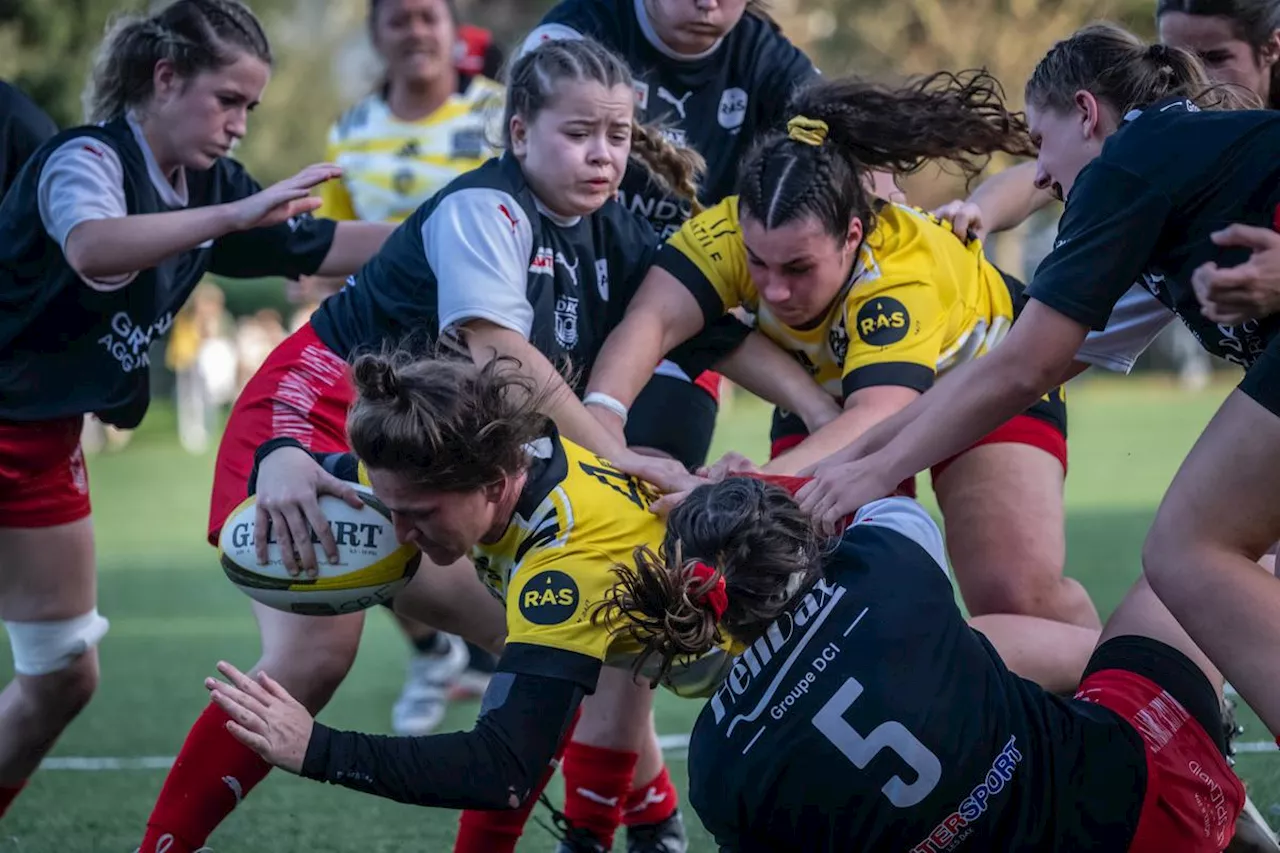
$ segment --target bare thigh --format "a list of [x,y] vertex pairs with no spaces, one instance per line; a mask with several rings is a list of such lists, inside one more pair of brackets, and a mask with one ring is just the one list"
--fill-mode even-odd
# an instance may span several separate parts
[[69,524],[34,529],[0,528],[0,620],[22,622],[66,620],[87,613],[96,607],[96,568],[92,519],[86,518]]

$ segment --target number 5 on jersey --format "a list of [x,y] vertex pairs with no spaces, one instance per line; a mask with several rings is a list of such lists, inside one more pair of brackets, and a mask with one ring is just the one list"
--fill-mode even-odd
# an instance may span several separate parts
[[897,754],[916,774],[915,782],[908,783],[896,774],[880,789],[892,804],[901,809],[917,805],[936,787],[941,777],[941,766],[938,758],[900,723],[892,721],[882,723],[864,737],[845,720],[844,715],[863,692],[863,686],[851,676],[814,716],[813,725],[859,769],[866,769],[873,758],[883,750],[888,749]]

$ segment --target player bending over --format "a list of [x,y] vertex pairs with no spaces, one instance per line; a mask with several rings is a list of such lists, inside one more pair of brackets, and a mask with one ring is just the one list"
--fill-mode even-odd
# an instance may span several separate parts
[[689,743],[690,802],[724,853],[852,851],[1143,851],[1149,853],[1220,851],[1229,843],[1244,799],[1243,787],[1225,761],[1220,710],[1222,678],[1141,579],[1109,620],[1075,699],[1062,698],[1012,674],[982,634],[967,627],[953,597],[940,530],[916,502],[900,497],[877,500],[859,509],[834,551],[820,539],[788,490],[754,478],[734,477],[696,489],[671,513],[661,549],[639,548],[597,621],[607,622],[620,640],[645,644],[636,670],[665,667],[730,642],[746,647],[700,715]]
[[[474,730],[465,733],[391,738],[337,731],[313,722],[312,714],[266,673],[250,679],[225,662],[218,666],[231,682],[207,681],[214,702],[231,717],[230,732],[270,763],[304,776],[409,803],[448,808],[515,809],[535,799],[550,776],[552,761],[584,697],[597,691],[634,688],[629,668],[640,647],[592,622],[587,614],[613,584],[612,566],[639,544],[658,545],[665,525],[650,510],[646,487],[560,435],[545,414],[545,394],[506,357],[480,366],[453,357],[410,361],[402,355],[361,357],[352,368],[357,396],[347,423],[353,454],[309,454],[293,439],[274,439],[261,447],[255,477],[261,501],[270,504],[267,494],[320,488],[344,495],[356,479],[370,486],[391,511],[400,541],[417,545],[432,561],[402,593],[398,608],[413,614],[418,604],[443,607],[425,574],[469,556],[481,581],[492,593],[491,610],[474,607],[473,625],[481,627],[506,617],[506,642]],[[628,792],[638,749],[648,735],[652,693],[633,689],[634,700],[608,716],[584,713],[578,725],[578,740],[613,752],[607,782],[615,791]],[[678,692],[706,695],[722,677],[728,654],[711,648],[705,656],[675,668],[663,681]],[[576,829],[608,847],[622,814],[619,796],[610,814]],[[272,518],[276,530],[290,520]]]

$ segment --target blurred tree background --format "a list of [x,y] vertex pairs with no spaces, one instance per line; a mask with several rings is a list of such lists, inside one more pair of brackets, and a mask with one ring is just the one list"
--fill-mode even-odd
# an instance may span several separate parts
[[[827,75],[854,72],[878,78],[985,66],[1006,85],[1011,102],[1020,103],[1022,82],[1050,44],[1086,21],[1105,17],[1122,22],[1148,37],[1154,32],[1152,0],[772,0],[767,6],[793,40],[810,52]],[[265,24],[276,56],[275,75],[238,156],[263,183],[279,179],[323,157],[326,129],[345,107],[369,90],[379,72],[367,38],[368,0],[248,0]],[[144,0],[0,0],[0,75],[27,91],[63,126],[82,120],[81,98],[93,51],[112,15],[155,7]],[[464,18],[489,26],[506,47],[516,43],[553,4],[552,0],[458,0]],[[904,183],[914,203],[929,205],[951,198],[965,189],[956,177],[931,167]],[[1009,269],[1021,269],[1021,233],[993,248]]]

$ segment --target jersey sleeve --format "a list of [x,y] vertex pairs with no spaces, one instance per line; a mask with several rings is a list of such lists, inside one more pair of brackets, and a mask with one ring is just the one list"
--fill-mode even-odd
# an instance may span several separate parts
[[913,499],[902,497],[891,497],[874,501],[865,505],[857,511],[850,525],[850,529],[863,525],[875,526],[891,530],[917,544],[935,561],[945,574],[949,574],[945,545],[942,533],[936,522],[920,504]]
[[698,302],[708,325],[733,308],[747,303],[754,291],[747,265],[746,251],[737,218],[736,198],[727,199],[686,222],[658,252],[655,265],[669,273],[686,287]]
[[1175,319],[1173,312],[1142,286],[1135,283],[1117,303],[1103,331],[1090,331],[1075,360],[1120,373],[1129,373],[1139,357],[1169,323]]
[[1052,252],[1041,263],[1028,290],[1028,295],[1082,325],[1099,331],[1105,328],[1112,309],[1148,265],[1172,209],[1172,202],[1162,191],[1134,173],[1098,159],[1084,169],[1071,192]]
[[[215,240],[209,268],[212,272],[234,278],[251,278],[274,275],[290,278],[314,274],[323,262],[332,245],[337,225],[333,220],[317,218],[307,213],[272,226],[233,232]],[[216,166],[222,186],[222,197],[226,202],[242,199],[260,192],[262,187],[235,161],[224,160]]]
[[610,637],[607,628],[592,623],[594,609],[614,583],[613,561],[604,554],[591,548],[551,548],[530,555],[511,577],[506,599],[508,633],[506,650],[499,663],[499,670],[564,679],[578,683],[588,692],[594,692],[600,667],[608,652]]
[[850,291],[844,307],[847,347],[842,366],[842,391],[846,397],[863,388],[888,385],[905,387],[924,392],[933,385],[937,364],[946,338],[946,317],[935,287],[923,282],[908,282],[896,284],[881,284],[861,293],[856,285]]
[[[120,157],[114,149],[95,137],[84,136],[74,138],[59,146],[46,160],[39,176],[37,193],[39,213],[46,232],[65,254],[67,238],[73,229],[86,221],[121,218],[129,215],[124,188],[124,171]],[[137,271],[124,275],[98,279],[82,278],[89,286],[99,290],[114,290],[126,285],[136,277]]]
[[454,192],[444,197],[423,224],[421,230],[424,253],[438,281],[440,330],[476,319],[486,320],[529,337],[533,323],[533,309],[527,298],[529,266],[533,240],[529,215],[508,192],[488,188],[472,188]]

